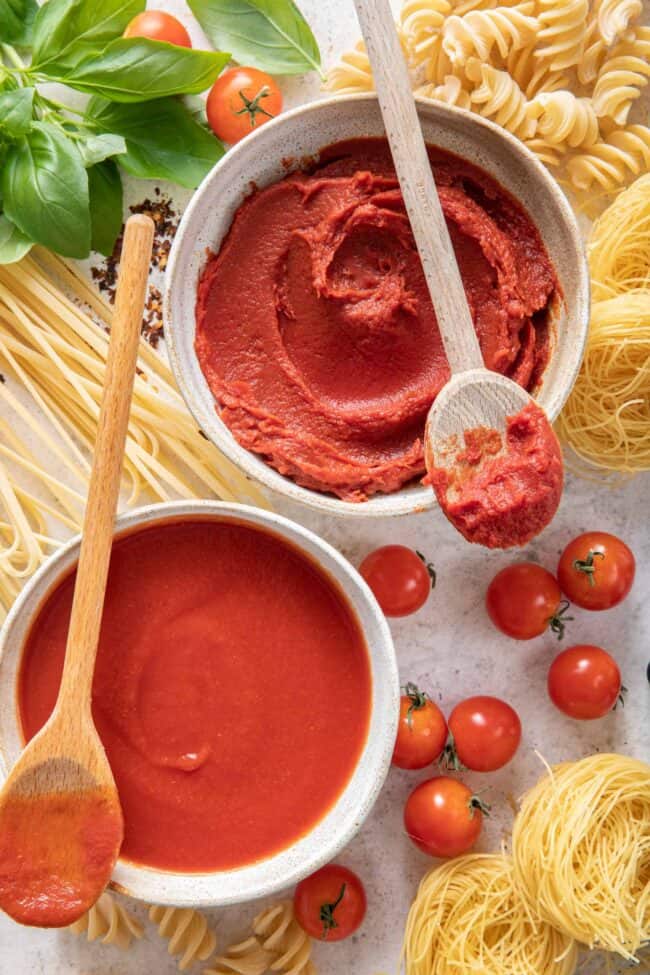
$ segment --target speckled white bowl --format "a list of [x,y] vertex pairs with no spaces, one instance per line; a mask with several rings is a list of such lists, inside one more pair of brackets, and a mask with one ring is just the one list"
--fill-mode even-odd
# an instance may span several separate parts
[[[436,502],[432,491],[415,483],[389,495],[377,495],[360,505],[299,486],[267,464],[261,457],[240,446],[219,417],[213,397],[194,352],[196,289],[208,250],[218,250],[236,211],[252,186],[263,187],[287,175],[283,160],[310,157],[327,145],[346,138],[385,135],[380,110],[375,95],[351,95],[319,101],[281,115],[231,149],[201,184],[183,217],[169,260],[164,304],[165,324],[172,367],[184,398],[203,431],[219,449],[252,478],[292,500],[335,515],[380,516],[404,514],[431,507]],[[527,209],[538,228],[558,275],[565,301],[556,322],[551,358],[535,397],[554,421],[569,393],[581,363],[589,321],[589,276],[583,244],[573,212],[560,188],[536,157],[509,133],[479,116],[435,102],[420,100],[418,109],[426,141],[458,154],[486,170]]]
[[[288,540],[317,562],[344,594],[355,613],[364,634],[371,662],[372,684],[371,717],[367,741],[352,778],[331,811],[310,832],[291,847],[267,859],[235,870],[191,874],[152,870],[120,859],[113,874],[112,886],[129,895],[152,903],[199,907],[225,906],[269,895],[294,884],[333,858],[358,830],[374,804],[389,768],[396,733],[399,704],[399,681],[392,639],[384,616],[364,580],[341,554],[312,532],[279,515],[246,506],[206,501],[165,503],[141,508],[117,519],[116,534],[185,517],[231,519],[258,526]],[[18,673],[22,648],[30,626],[45,598],[78,560],[79,538],[74,539],[58,552],[34,576],[15,603],[0,633],[0,754],[8,770],[24,746],[16,702]]]

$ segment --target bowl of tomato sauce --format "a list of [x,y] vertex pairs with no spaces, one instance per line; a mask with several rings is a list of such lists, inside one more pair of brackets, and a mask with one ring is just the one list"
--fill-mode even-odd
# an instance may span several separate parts
[[[201,501],[158,504],[121,516],[117,521],[93,689],[93,716],[115,776],[125,819],[125,839],[111,883],[118,889],[149,902],[182,906],[219,906],[254,899],[292,885],[334,857],[358,830],[373,805],[389,767],[397,726],[400,690],[393,646],[386,620],[361,576],[337,551],[313,533],[279,515],[240,505]],[[44,564],[17,600],[0,634],[0,732],[5,765],[10,768],[24,745],[42,726],[53,709],[61,675],[79,545],[75,538]]]
[[[427,412],[450,374],[374,95],[351,95],[320,101],[281,115],[248,136],[226,154],[199,188],[183,217],[169,260],[164,307],[172,368],[187,403],[205,434],[251,478],[292,500],[335,515],[374,516],[404,514],[433,506],[433,491],[421,483],[425,470],[423,442]],[[523,143],[480,116],[422,99],[418,112],[485,363],[530,390],[552,420],[558,415],[579,368],[589,322],[589,279],[583,245],[573,213],[559,186]]]

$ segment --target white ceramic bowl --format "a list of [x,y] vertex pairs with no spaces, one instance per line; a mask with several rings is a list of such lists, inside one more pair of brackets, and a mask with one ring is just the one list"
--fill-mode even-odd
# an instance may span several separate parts
[[[431,489],[411,484],[392,494],[375,496],[364,503],[354,504],[300,486],[268,465],[261,457],[240,446],[218,415],[213,397],[194,352],[196,289],[209,250],[217,252],[235,213],[252,186],[263,187],[287,175],[283,160],[315,156],[322,147],[346,138],[385,135],[377,100],[373,95],[352,95],[319,101],[281,115],[231,149],[201,184],[183,217],[169,260],[164,304],[166,332],[172,367],[181,391],[198,424],[215,445],[250,477],[290,499],[336,515],[377,516],[403,514],[431,507],[436,502]],[[582,358],[589,320],[589,276],[582,240],[573,214],[561,189],[533,154],[509,133],[476,115],[423,99],[417,105],[426,141],[453,152],[482,167],[523,204],[537,225],[558,275],[565,302],[557,318],[551,358],[536,397],[552,420],[556,418],[572,387]]]
[[[266,896],[294,884],[333,858],[358,830],[374,804],[389,768],[396,733],[399,704],[399,681],[392,639],[384,616],[365,582],[345,558],[318,536],[283,517],[246,506],[207,501],[163,503],[138,509],[117,519],[116,534],[147,525],[188,517],[233,519],[261,527],[293,543],[315,561],[341,589],[355,613],[364,634],[371,662],[372,690],[370,725],[367,741],[352,778],[331,811],[310,832],[291,847],[263,861],[234,870],[205,873],[163,872],[119,860],[112,878],[113,886],[128,895],[154,903],[197,907],[224,906]],[[12,608],[0,635],[0,748],[7,768],[12,766],[23,746],[17,708],[17,677],[23,643],[42,602],[78,559],[79,541],[76,537],[44,564],[28,584]]]

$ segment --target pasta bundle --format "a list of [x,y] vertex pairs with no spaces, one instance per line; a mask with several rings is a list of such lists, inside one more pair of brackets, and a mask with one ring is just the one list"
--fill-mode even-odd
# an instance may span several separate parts
[[89,942],[99,939],[102,944],[115,946],[124,950],[129,948],[133,939],[140,939],[143,934],[143,927],[122,905],[118,903],[112,894],[106,890],[86,914],[68,928],[73,933],[77,935],[85,934]]
[[564,936],[544,922],[533,919],[514,886],[512,859],[502,854],[469,854],[452,860],[429,871],[422,880],[408,916],[403,949],[406,975],[458,975],[463,972],[487,975],[573,975],[577,960],[577,946],[571,937]]
[[574,938],[591,948],[597,947],[616,952],[632,962],[640,946],[650,938],[650,766],[638,760],[615,754],[596,754],[579,761],[556,766],[524,796],[513,827],[513,856],[517,889],[531,912],[569,938]]
[[160,936],[169,940],[168,951],[170,955],[179,956],[178,965],[180,971],[184,971],[197,961],[204,961],[212,955],[216,947],[216,936],[209,928],[205,917],[197,911],[189,908],[177,908],[152,905],[149,910],[149,919],[157,925]]

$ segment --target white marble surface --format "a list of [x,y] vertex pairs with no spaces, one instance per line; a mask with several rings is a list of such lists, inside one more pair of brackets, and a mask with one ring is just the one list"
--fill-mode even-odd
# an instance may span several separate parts
[[[439,581],[426,606],[416,616],[391,623],[403,680],[416,680],[448,711],[462,698],[479,692],[503,696],[515,706],[522,717],[524,733],[521,749],[509,767],[490,776],[468,775],[466,779],[492,802],[493,813],[478,848],[493,851],[508,836],[513,815],[507,798],[518,795],[535,781],[542,770],[535,749],[551,762],[583,756],[597,750],[617,750],[650,759],[650,689],[644,673],[650,654],[646,633],[649,622],[646,597],[650,591],[650,533],[648,529],[648,492],[650,477],[636,479],[615,490],[569,477],[561,508],[552,526],[521,555],[554,569],[561,549],[573,535],[594,527],[618,533],[633,547],[639,569],[633,593],[622,606],[598,615],[576,609],[565,643],[594,642],[610,650],[619,661],[629,693],[625,707],[597,722],[575,723],[554,710],[545,690],[545,672],[559,644],[549,635],[524,643],[506,639],[493,629],[484,611],[484,590],[495,571],[512,561],[512,556],[480,550],[465,544],[437,512],[377,522],[326,519],[280,504],[276,507],[324,535],[356,563],[374,546],[392,541],[418,546],[435,564]],[[368,918],[358,936],[338,945],[316,947],[315,955],[321,975],[375,975],[396,970],[404,919],[417,882],[430,863],[404,836],[401,826],[402,807],[411,788],[428,774],[392,770],[372,816],[340,859],[361,874],[369,896]],[[2,916],[0,920],[0,975],[170,975],[177,970],[152,926],[147,926],[145,938],[128,953],[79,940],[68,933],[21,929]],[[301,5],[316,30],[326,64],[357,35],[351,0],[301,0]],[[247,905],[212,915],[222,946],[243,934],[258,905]],[[319,95],[317,79],[291,80],[285,87],[291,105]],[[169,0],[158,5],[178,14],[191,29],[197,42],[200,37],[182,0]],[[143,185],[129,190],[132,202],[145,197]],[[188,197],[176,195],[181,205]]]

